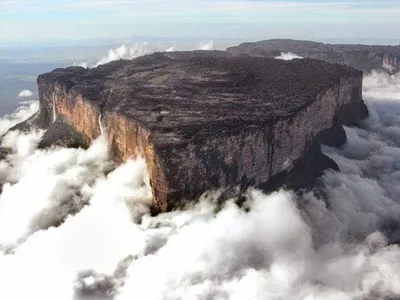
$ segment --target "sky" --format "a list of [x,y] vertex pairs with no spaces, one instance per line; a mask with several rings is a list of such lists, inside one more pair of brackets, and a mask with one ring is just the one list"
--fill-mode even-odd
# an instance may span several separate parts
[[74,39],[73,40],[116,37],[145,36],[230,38],[291,37],[324,38],[400,38],[400,0],[338,0],[326,1],[304,0],[139,0],[0,0],[0,41],[19,40]]

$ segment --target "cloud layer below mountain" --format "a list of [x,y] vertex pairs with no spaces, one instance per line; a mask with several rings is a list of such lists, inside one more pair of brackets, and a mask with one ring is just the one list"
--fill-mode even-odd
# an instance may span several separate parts
[[36,146],[43,132],[35,131],[28,133],[11,132],[4,137],[3,144],[12,150],[0,163],[0,177],[3,183],[0,204],[0,298],[5,299],[169,299],[389,299],[400,296],[400,250],[396,242],[400,241],[400,187],[400,117],[399,76],[374,72],[365,77],[364,95],[371,115],[359,128],[346,128],[348,143],[340,149],[324,147],[324,151],[340,165],[341,172],[329,171],[321,179],[322,185],[300,197],[289,191],[281,190],[269,195],[253,189],[248,190],[248,211],[241,210],[231,200],[217,210],[213,193],[206,194],[196,207],[150,217],[148,206],[152,199],[145,164],[142,160],[130,161],[115,167],[108,159],[107,143],[101,135],[87,150],[56,148],[39,150]]

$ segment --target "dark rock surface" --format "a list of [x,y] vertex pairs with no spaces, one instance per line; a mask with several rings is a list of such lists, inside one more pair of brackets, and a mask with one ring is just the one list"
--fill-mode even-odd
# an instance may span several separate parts
[[74,127],[60,120],[58,120],[50,125],[46,131],[43,136],[43,137],[38,146],[38,148],[46,148],[52,146],[58,146],[72,148],[87,148],[90,142],[87,137],[80,133],[76,131]]
[[[61,136],[66,139],[77,131],[80,141],[90,141],[100,134],[99,119],[104,126],[113,158],[120,161],[139,156],[145,157],[149,169],[155,208],[160,211],[169,210],[184,205],[188,199],[194,199],[209,189],[224,187],[272,186],[286,184],[295,186],[302,185],[300,178],[308,182],[320,173],[323,167],[337,168],[334,163],[321,154],[319,147],[319,139],[337,145],[344,141],[340,129],[341,124],[352,125],[369,114],[361,96],[362,72],[348,67],[309,59],[288,61],[246,56],[233,56],[229,53],[216,51],[158,53],[128,61],[117,61],[91,69],[76,67],[55,70],[38,77],[40,111],[29,123],[49,127],[48,133],[42,144],[48,146]],[[337,134],[331,140],[324,130],[334,130]],[[58,120],[52,124],[54,109]],[[279,178],[271,185],[271,178]]]
[[400,45],[392,46],[345,44],[327,44],[316,42],[285,39],[274,39],[250,43],[244,43],[238,46],[228,48],[227,51],[233,54],[246,54],[254,56],[269,57],[274,57],[278,56],[282,53],[286,53],[290,52],[301,56],[305,58],[310,58],[323,60],[332,63],[346,64],[366,72],[376,69],[383,69],[392,73],[400,72]]
[[[261,189],[267,192],[272,192],[282,187],[293,190],[298,190],[310,188],[314,185],[316,181],[323,173],[327,169],[339,171],[339,168],[335,161],[322,153],[320,144],[317,139],[310,148],[307,153],[292,163],[292,165],[285,170],[273,176],[265,183],[260,186]],[[341,144],[336,146],[343,145]]]

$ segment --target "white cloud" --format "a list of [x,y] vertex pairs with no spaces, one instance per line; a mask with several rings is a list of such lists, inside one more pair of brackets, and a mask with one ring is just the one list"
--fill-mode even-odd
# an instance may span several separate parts
[[18,95],[18,97],[29,97],[33,96],[33,92],[29,90],[22,90]]
[[16,111],[11,114],[7,115],[2,118],[0,118],[0,137],[4,135],[10,128],[20,123],[28,118],[38,111],[39,107],[39,102],[37,101],[31,101],[24,103],[24,105],[20,106]]
[[[142,42],[136,43],[131,46],[124,44],[119,47],[115,49],[110,49],[107,56],[106,56],[101,59],[96,63],[84,62],[74,64],[80,66],[87,68],[90,67],[96,67],[116,60],[123,59],[129,60],[137,57],[156,52],[166,52],[188,50],[212,50],[216,47],[213,41],[209,40],[210,41],[196,42],[189,42],[176,44],[166,43],[146,42]],[[222,50],[226,48],[225,43],[223,46],[219,45],[218,48]]]
[[300,59],[304,58],[296,54],[289,52],[287,53],[280,53],[282,54],[276,57],[274,58],[276,59],[285,60]]
[[367,76],[364,80],[364,96],[368,99],[384,99],[384,101],[400,101],[400,73],[395,74],[393,75],[389,75],[385,73],[380,72],[372,71],[372,73]]
[[148,54],[158,51],[169,51],[174,48],[172,48],[163,44],[158,43],[158,44],[146,42],[137,43],[130,47],[124,44],[117,48],[109,50],[108,56],[104,57],[98,62],[97,62],[95,66],[105,64],[111,61],[122,59],[131,59]]

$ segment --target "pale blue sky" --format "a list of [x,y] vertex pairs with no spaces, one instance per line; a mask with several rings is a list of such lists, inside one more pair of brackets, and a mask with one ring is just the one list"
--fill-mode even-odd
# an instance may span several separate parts
[[167,36],[249,38],[275,37],[314,38],[333,38],[337,37],[350,38],[400,38],[400,0],[358,0],[354,1],[338,0],[327,1],[299,0],[139,0],[0,0],[0,40],[37,40],[55,38],[77,39],[119,37],[138,35]]

